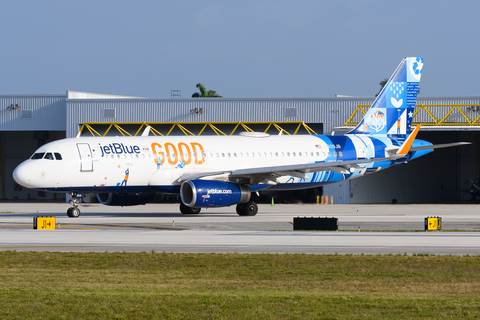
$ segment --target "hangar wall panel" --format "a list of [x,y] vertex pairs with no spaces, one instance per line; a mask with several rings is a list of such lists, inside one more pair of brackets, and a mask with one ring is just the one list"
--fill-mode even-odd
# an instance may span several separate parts
[[[330,133],[335,126],[342,125],[351,113],[360,104],[369,104],[373,100],[369,98],[344,98],[318,99],[294,98],[272,99],[236,99],[218,98],[214,99],[196,98],[186,99],[142,99],[100,100],[89,100],[67,99],[67,136],[71,137],[76,135],[81,124],[87,122],[236,122],[240,121],[251,122],[276,121],[303,121],[307,123],[324,123],[324,133]],[[104,109],[115,109],[115,118],[104,117]],[[203,113],[197,113],[200,109]]]
[[0,95],[0,131],[30,131],[35,130],[58,131],[66,131],[66,110],[65,105],[66,95]]

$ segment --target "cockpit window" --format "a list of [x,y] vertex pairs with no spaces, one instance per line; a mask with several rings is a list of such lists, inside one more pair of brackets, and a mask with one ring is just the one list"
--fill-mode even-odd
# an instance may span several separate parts
[[62,157],[60,153],[54,153],[56,160],[62,160]]
[[33,159],[42,159],[45,153],[36,153],[30,158]]
[[50,153],[47,153],[45,154],[44,159],[50,160],[54,160],[54,158],[53,154],[49,152]]

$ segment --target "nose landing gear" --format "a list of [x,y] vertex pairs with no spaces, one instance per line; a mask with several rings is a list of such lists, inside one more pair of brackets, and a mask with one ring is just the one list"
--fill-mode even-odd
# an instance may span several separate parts
[[67,211],[67,216],[71,218],[77,218],[79,217],[81,213],[78,207],[78,203],[77,194],[78,193],[72,192],[69,194],[72,200],[69,202],[73,205]]

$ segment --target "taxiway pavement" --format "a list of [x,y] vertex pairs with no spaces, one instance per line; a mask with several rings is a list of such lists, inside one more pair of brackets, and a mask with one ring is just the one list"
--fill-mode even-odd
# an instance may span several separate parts
[[[178,212],[178,204],[153,204],[131,207],[110,207],[97,204],[85,204],[81,206],[82,215],[78,218],[68,218],[65,212],[69,205],[61,203],[0,202],[0,250],[35,251],[103,252],[131,252],[154,251],[158,252],[255,253],[362,254],[427,254],[480,255],[480,207],[476,205],[266,205],[259,205],[259,213],[253,217],[241,217],[236,214],[234,207],[205,209],[198,215],[183,215]],[[339,219],[339,232],[293,232],[293,218],[298,216],[317,217],[335,217]],[[34,216],[56,216],[57,230],[32,230]],[[424,218],[428,216],[441,216],[443,224],[442,231],[424,232]]]

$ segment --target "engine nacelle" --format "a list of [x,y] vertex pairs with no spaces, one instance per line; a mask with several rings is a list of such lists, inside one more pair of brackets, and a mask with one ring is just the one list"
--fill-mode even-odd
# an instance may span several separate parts
[[98,201],[104,205],[113,206],[124,206],[143,205],[147,203],[150,203],[161,200],[164,194],[148,193],[98,193],[97,196]]
[[251,192],[248,186],[235,184],[236,183],[208,180],[193,180],[184,182],[181,186],[180,193],[182,202],[189,207],[216,207],[229,206],[241,203],[245,203],[249,201],[251,196]]

